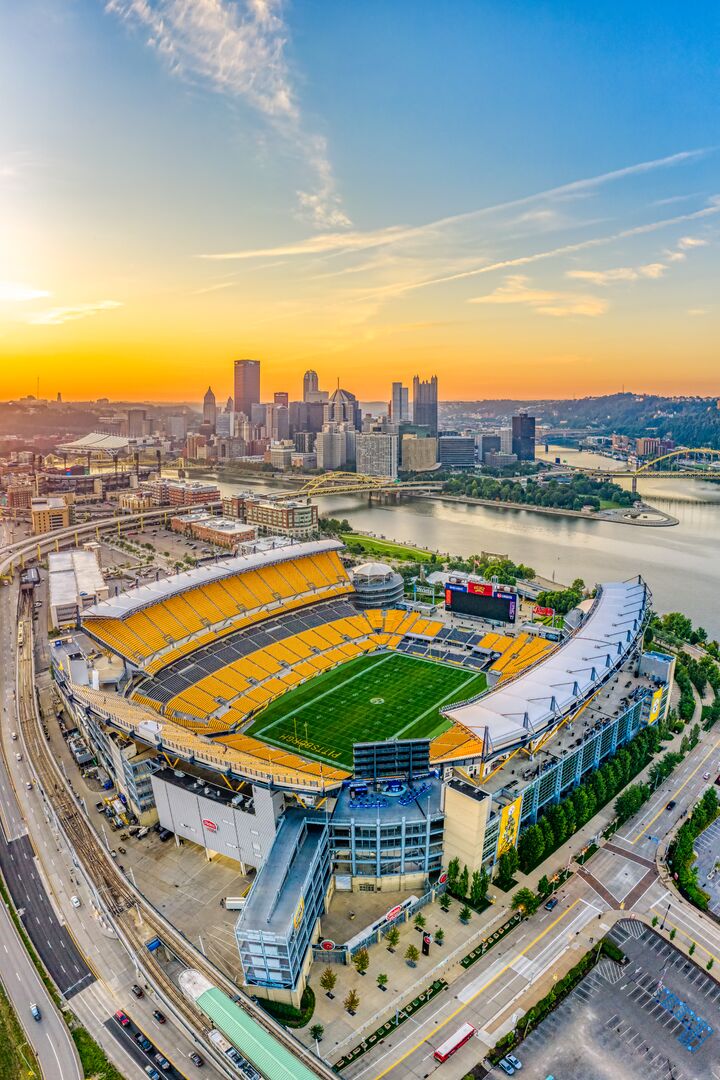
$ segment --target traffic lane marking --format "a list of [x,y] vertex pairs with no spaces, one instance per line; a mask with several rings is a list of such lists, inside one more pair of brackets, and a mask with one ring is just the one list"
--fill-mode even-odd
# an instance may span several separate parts
[[[670,798],[676,798],[685,787],[701,768],[709,757],[715,754],[720,746],[720,740],[718,740],[707,752],[701,759],[699,763],[688,776],[681,786],[670,793]],[[644,827],[629,843],[635,844],[664,812],[666,811],[663,805]]]
[[[433,1036],[443,1028],[470,1004],[485,990],[491,985],[521,957],[523,956],[543,938],[581,902],[577,898],[567,909],[508,962],[479,988],[471,997],[452,1012],[439,1024],[432,1031]],[[378,1080],[387,1075],[408,1057],[422,1046],[430,1038],[430,1035],[409,1049],[389,1067],[378,1074],[374,1080]]]

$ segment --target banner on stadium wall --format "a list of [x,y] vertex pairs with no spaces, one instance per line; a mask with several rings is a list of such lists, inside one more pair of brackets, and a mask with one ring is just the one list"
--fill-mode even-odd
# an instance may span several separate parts
[[654,724],[659,718],[661,712],[663,691],[661,687],[655,691],[652,695],[648,720],[649,725]]
[[493,587],[491,583],[483,584],[471,581],[469,581],[467,585],[467,590],[469,593],[486,596],[493,596]]
[[540,617],[552,617],[554,614],[554,609],[549,607],[544,607],[537,605],[533,608],[533,614]]
[[520,824],[522,794],[511,803],[504,807],[501,814],[497,850],[498,858],[505,852],[516,845]]

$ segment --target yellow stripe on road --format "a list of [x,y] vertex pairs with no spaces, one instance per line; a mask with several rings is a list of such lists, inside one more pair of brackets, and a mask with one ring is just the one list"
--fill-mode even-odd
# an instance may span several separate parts
[[[709,757],[715,754],[720,746],[720,740],[718,740],[708,751],[695,768],[686,779],[671,795],[672,798],[676,798],[704,764]],[[645,826],[629,843],[634,844],[641,838],[654,823],[665,811],[667,807],[663,806]]]
[[[544,930],[539,934],[522,950],[513,956],[513,958],[483,984],[468,1000],[459,1006],[434,1028],[432,1032],[433,1037],[449,1023],[512,966],[541,940],[581,902],[577,899]],[[380,1080],[388,1074],[412,1054],[426,1043],[431,1036],[429,1035],[413,1046],[391,1065],[376,1076],[374,1080]]]

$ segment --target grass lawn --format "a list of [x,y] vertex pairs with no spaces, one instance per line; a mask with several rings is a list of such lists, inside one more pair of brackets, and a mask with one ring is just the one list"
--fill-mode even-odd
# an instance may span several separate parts
[[41,1073],[36,1057],[26,1040],[24,1032],[12,1007],[2,988],[0,986],[0,1076],[5,1080],[24,1080],[31,1077],[40,1077]]
[[272,745],[301,752],[309,757],[339,766],[352,767],[352,743],[412,738],[433,737],[451,726],[438,712],[441,706],[477,695],[486,688],[485,674],[392,652],[383,652],[354,659],[314,678],[271,703],[246,731]]
[[355,544],[361,546],[365,553],[401,560],[406,560],[416,562],[430,561],[431,553],[424,549],[389,541],[382,540],[355,533],[342,534],[340,538],[345,544]]

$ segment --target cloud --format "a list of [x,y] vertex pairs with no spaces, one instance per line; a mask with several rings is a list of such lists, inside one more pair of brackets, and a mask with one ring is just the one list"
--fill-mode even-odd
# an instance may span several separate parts
[[28,302],[36,299],[45,298],[51,295],[47,290],[40,289],[21,283],[4,281],[0,281],[0,302],[9,303]]
[[60,325],[67,322],[90,317],[104,311],[115,309],[123,306],[121,302],[112,300],[103,300],[92,303],[87,303],[64,307],[58,307],[28,316],[26,321],[34,325]]
[[107,0],[106,10],[145,32],[147,44],[155,50],[174,75],[187,81],[198,81],[223,95],[244,100],[268,119],[272,126],[300,152],[314,177],[313,190],[297,192],[301,208],[308,213],[315,225],[324,228],[344,227],[350,223],[342,208],[323,136],[305,132],[285,53],[288,31],[281,15],[281,0],[246,0],[236,3],[229,0]]
[[538,313],[558,317],[577,315],[591,317],[595,317],[605,313],[608,307],[607,300],[590,295],[569,292],[535,289],[528,286],[529,278],[524,275],[510,275],[505,278],[504,284],[498,286],[494,292],[478,297],[472,298],[467,302],[475,304],[491,304],[495,305],[520,304],[529,307]]
[[692,308],[694,309],[688,309],[687,315],[694,317],[704,316],[708,313],[708,309],[704,308]]
[[[417,226],[394,226],[366,232],[338,233],[327,233],[300,241],[273,247],[229,251],[199,256],[210,259],[249,259],[280,255],[313,256],[398,244],[409,240],[426,239],[432,240],[444,230],[508,210],[531,206],[544,200],[561,200],[583,192],[588,193],[607,184],[652,171],[690,162],[709,153],[708,147],[682,152],[574,181],[515,199],[445,217]],[[546,222],[554,212],[551,208],[530,210],[518,220]]]
[[623,267],[599,271],[583,270],[567,271],[566,276],[570,278],[588,282],[595,285],[604,286],[620,282],[633,282],[644,278],[655,279],[660,278],[667,269],[665,264],[657,262],[634,267]]
[[683,250],[690,250],[699,247],[706,246],[708,242],[704,239],[690,236],[684,236],[678,242],[678,247]]

